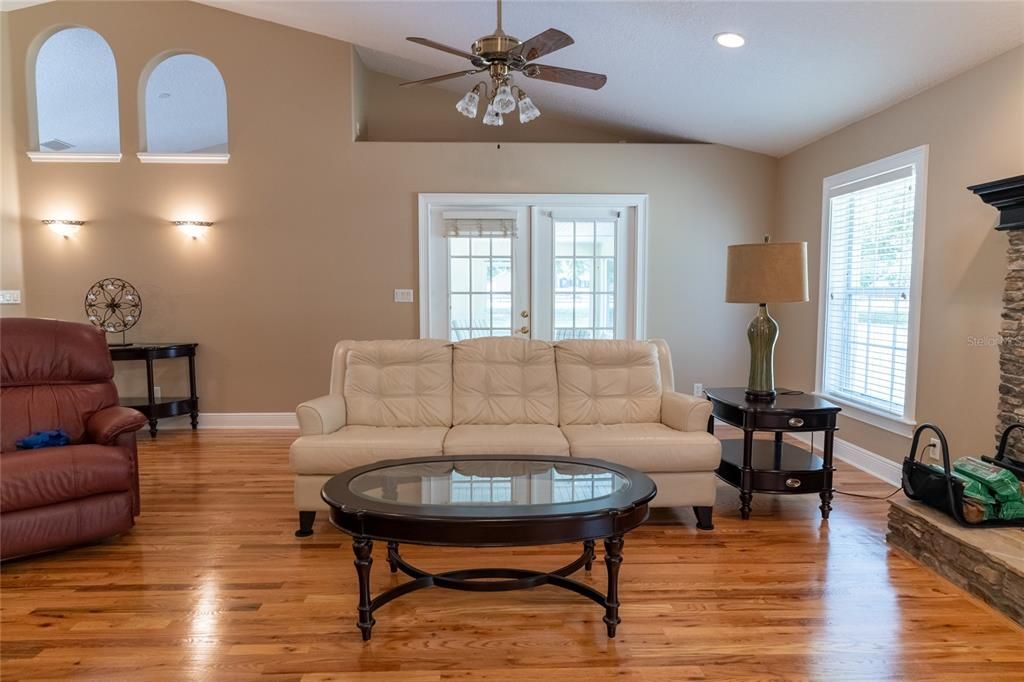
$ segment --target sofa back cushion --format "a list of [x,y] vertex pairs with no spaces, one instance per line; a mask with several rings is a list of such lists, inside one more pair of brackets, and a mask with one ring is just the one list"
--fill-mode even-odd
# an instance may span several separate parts
[[652,423],[660,422],[661,395],[663,389],[657,346],[652,343],[636,341],[571,340],[557,343],[555,351],[559,396],[559,416],[561,425],[586,424]]
[[0,402],[0,452],[16,450],[16,441],[38,431],[62,428],[75,443],[84,439],[86,421],[97,411],[118,404],[118,394],[112,380],[114,369],[105,335],[101,330],[90,325],[56,320],[25,318],[7,318],[0,321]]
[[539,424],[558,425],[558,390],[553,346],[547,342],[523,339],[494,337],[469,340],[455,344],[453,351],[453,373],[454,377],[453,410],[454,424],[493,425],[524,424]]
[[413,426],[452,426],[452,348],[449,343],[439,340],[391,340],[354,342],[348,343],[343,380],[343,394],[346,404],[346,423],[353,425],[400,427]]

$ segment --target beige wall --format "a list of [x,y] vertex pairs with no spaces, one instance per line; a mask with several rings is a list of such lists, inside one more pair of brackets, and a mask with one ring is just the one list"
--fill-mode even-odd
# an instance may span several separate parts
[[[790,154],[780,160],[778,229],[780,238],[808,241],[810,254],[820,254],[822,180],[829,175],[921,145],[928,144],[926,228],[917,411],[917,421],[932,421],[945,430],[956,455],[992,451],[997,402],[998,350],[995,346],[971,346],[969,337],[997,337],[1000,327],[1001,295],[1006,268],[1007,236],[993,230],[997,213],[964,188],[968,185],[1024,173],[1024,48],[1017,49]],[[778,306],[782,332],[776,357],[779,382],[795,388],[814,389],[819,270],[817,258],[811,257],[812,300],[809,304]],[[908,451],[909,440],[850,419],[841,419],[841,438],[896,460]]]
[[[4,41],[4,59],[13,65],[15,147],[12,151],[18,173],[28,314],[82,320],[81,301],[88,284],[105,275],[123,276],[140,287],[146,312],[131,336],[137,340],[195,339],[201,344],[201,394],[204,410],[216,412],[290,411],[298,401],[326,392],[331,347],[340,338],[412,337],[418,333],[417,306],[392,303],[393,289],[417,287],[417,192],[519,192],[646,193],[650,195],[649,334],[670,339],[681,389],[694,382],[743,383],[748,360],[743,330],[754,308],[723,304],[725,245],[749,240],[769,229],[775,212],[775,159],[714,145],[551,144],[429,143],[353,142],[352,49],[348,44],[203,6],[186,3],[49,3],[8,14],[12,39]],[[30,40],[51,26],[78,22],[98,30],[111,44],[118,63],[123,161],[119,164],[32,164],[25,156],[28,140],[23,59]],[[152,56],[167,49],[193,50],[214,60],[224,76],[228,91],[231,162],[225,166],[139,165],[135,87],[143,67]],[[65,207],[90,223],[73,240],[63,240],[43,229],[38,221]],[[188,240],[167,222],[188,215],[217,222],[207,239]],[[167,395],[174,390],[171,365],[158,378]]]
[[[476,119],[470,119],[455,112],[455,105],[462,95],[433,86],[399,87],[402,79],[372,71],[365,71],[365,113],[368,127],[366,140],[375,141],[518,142],[686,142],[623,127],[584,123],[544,110],[543,97],[534,101],[542,110],[542,116],[527,124],[519,124],[517,111],[505,116],[505,124],[500,127],[482,125],[481,121],[486,104],[482,99]],[[467,92],[479,79],[466,77],[460,80]],[[414,117],[414,124],[410,125],[410,114]],[[592,97],[600,97],[600,93],[593,93]]]
[[[0,57],[0,288],[24,290],[22,258],[21,230],[19,216],[19,201],[14,150],[16,146],[13,115],[14,103],[12,84],[12,60],[5,54]],[[0,306],[0,316],[24,316],[25,304]],[[0,12],[0,45],[9,43],[7,15]]]

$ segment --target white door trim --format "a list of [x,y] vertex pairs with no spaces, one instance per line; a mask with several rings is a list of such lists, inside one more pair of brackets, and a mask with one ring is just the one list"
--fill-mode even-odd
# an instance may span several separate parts
[[563,207],[623,207],[635,209],[636,218],[636,234],[633,255],[633,269],[635,273],[634,302],[634,333],[636,339],[646,339],[647,268],[648,228],[648,194],[556,194],[494,193],[419,193],[418,197],[419,281],[419,338],[429,338],[430,332],[430,210],[433,205],[448,205],[502,207],[525,206],[531,209],[538,208],[549,209]]

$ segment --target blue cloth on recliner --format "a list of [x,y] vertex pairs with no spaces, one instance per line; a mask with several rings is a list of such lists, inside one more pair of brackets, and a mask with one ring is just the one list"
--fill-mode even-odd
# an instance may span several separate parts
[[51,430],[36,432],[15,442],[18,449],[34,449],[50,447],[64,446],[70,444],[71,440],[68,434],[62,429]]

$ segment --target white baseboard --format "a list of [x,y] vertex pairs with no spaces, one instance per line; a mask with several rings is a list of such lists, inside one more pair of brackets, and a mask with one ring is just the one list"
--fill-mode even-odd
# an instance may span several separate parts
[[[294,412],[233,413],[207,413],[201,412],[199,416],[199,429],[298,429],[297,417]],[[185,416],[162,419],[158,422],[158,430],[182,430],[191,428],[190,418]]]
[[[902,477],[902,468],[901,464],[842,439],[834,438],[834,457],[847,463],[881,480],[894,486],[900,486]],[[810,434],[803,432],[796,432],[787,434],[802,442],[811,444]],[[823,440],[820,436],[815,438],[814,446],[819,449]]]

